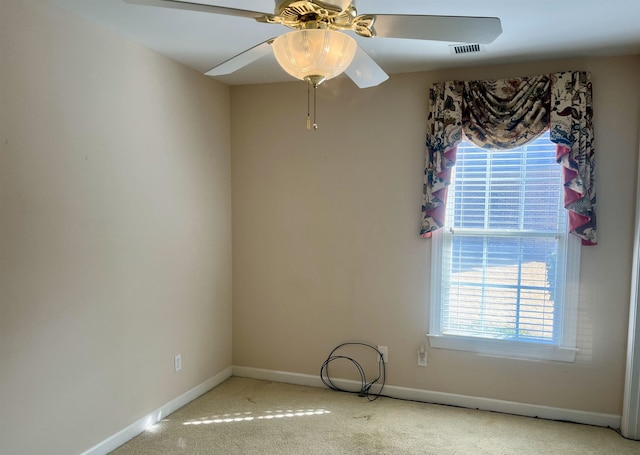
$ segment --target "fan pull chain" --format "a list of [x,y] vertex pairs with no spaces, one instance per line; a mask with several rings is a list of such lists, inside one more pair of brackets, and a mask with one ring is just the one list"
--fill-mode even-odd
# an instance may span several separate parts
[[307,84],[307,129],[309,130],[311,129],[311,125],[310,106],[310,90],[311,84],[309,81]]
[[314,108],[313,121],[313,127],[316,131],[318,127],[316,119],[317,115],[317,85],[314,84],[313,91],[314,98],[313,103]]
[[[308,106],[307,113],[307,129],[311,130],[312,128],[317,131],[318,127],[316,120],[317,110],[317,85],[308,80],[307,89]],[[310,112],[311,98],[311,86],[313,86],[313,124],[312,121]]]

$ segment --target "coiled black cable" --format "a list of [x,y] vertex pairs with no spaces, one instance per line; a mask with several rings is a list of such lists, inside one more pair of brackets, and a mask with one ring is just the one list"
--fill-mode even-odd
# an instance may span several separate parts
[[[339,345],[331,351],[328,357],[323,363],[320,370],[320,376],[321,380],[325,386],[332,390],[350,393],[356,393],[363,397],[367,397],[368,401],[373,401],[380,397],[386,381],[386,368],[383,355],[376,347],[365,343],[355,342],[347,342]],[[334,384],[329,375],[329,363],[339,359],[349,360],[356,367],[361,379],[361,387],[359,391],[348,390],[342,389]],[[360,364],[353,358],[343,355],[335,355],[336,351],[346,346],[364,346],[371,349],[377,353],[378,367],[378,376],[371,381],[367,381],[364,370]],[[371,393],[371,387],[381,380],[381,385],[380,389],[376,394]]]

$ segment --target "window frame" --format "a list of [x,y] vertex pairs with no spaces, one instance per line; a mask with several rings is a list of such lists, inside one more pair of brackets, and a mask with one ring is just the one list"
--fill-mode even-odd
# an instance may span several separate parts
[[[558,330],[557,339],[555,343],[492,338],[484,338],[469,336],[442,334],[442,301],[441,297],[443,277],[444,230],[446,226],[432,233],[431,262],[431,298],[429,328],[428,338],[432,348],[466,351],[478,354],[506,357],[567,362],[574,362],[578,351],[576,347],[581,243],[580,239],[567,231],[563,237],[563,246],[566,250],[566,263],[562,320]],[[500,153],[500,151],[493,151],[490,153]]]

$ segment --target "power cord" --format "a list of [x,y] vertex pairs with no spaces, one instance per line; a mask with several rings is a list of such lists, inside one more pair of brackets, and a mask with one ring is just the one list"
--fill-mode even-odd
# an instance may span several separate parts
[[[355,342],[347,342],[339,345],[331,351],[328,357],[321,366],[320,375],[321,380],[325,386],[332,390],[350,393],[356,393],[363,397],[367,397],[368,401],[373,401],[380,397],[386,381],[386,368],[383,355],[376,347],[365,343]],[[329,365],[331,362],[340,359],[348,360],[356,367],[361,379],[361,387],[359,391],[355,391],[342,389],[334,384],[329,375]],[[362,346],[370,348],[377,353],[378,365],[378,376],[373,380],[368,382],[363,368],[355,359],[344,355],[335,355],[336,351],[347,346]],[[381,380],[381,385],[380,389],[376,394],[371,393],[372,386]]]

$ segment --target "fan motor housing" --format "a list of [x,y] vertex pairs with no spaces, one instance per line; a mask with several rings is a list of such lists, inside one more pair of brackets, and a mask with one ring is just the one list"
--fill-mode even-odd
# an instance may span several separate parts
[[275,16],[266,16],[258,21],[263,21],[282,24],[294,30],[313,29],[350,30],[363,37],[371,37],[375,35],[374,26],[375,17],[370,15],[357,16],[357,11],[351,0],[343,0],[331,2],[322,2],[315,0],[281,0],[276,2]]
[[337,15],[346,10],[351,4],[351,0],[335,0],[328,2],[324,2],[313,0],[276,0],[275,14],[280,16],[287,17],[295,16],[299,17],[307,14],[314,13],[329,17]]

